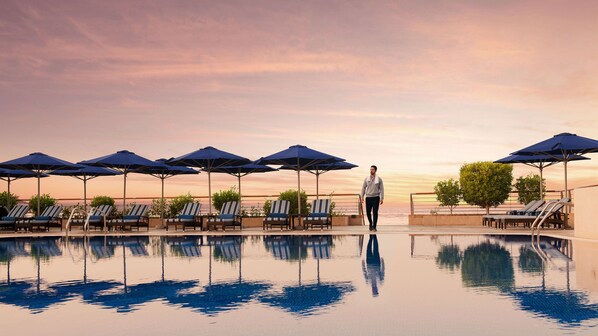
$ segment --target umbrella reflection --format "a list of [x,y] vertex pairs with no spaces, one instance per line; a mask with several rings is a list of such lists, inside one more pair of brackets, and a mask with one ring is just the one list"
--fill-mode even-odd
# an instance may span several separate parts
[[[234,309],[245,303],[251,301],[256,295],[269,289],[271,285],[263,282],[255,281],[247,281],[242,279],[242,244],[245,237],[233,236],[223,236],[215,237],[208,237],[208,242],[210,251],[209,266],[209,282],[200,293],[187,293],[167,298],[171,304],[179,305],[184,308],[211,316],[214,316],[222,312]],[[238,279],[234,281],[212,283],[212,261],[216,254],[219,250],[219,259],[223,262],[230,262],[238,260],[239,268],[239,272]]]
[[[299,264],[298,285],[294,286],[284,286],[280,292],[270,293],[265,294],[260,297],[261,302],[271,306],[280,308],[290,313],[304,317],[314,315],[333,306],[341,301],[346,294],[355,290],[354,286],[349,282],[321,282],[319,262],[322,258],[330,258],[331,237],[321,236],[310,237],[304,238],[300,236],[272,236],[268,237],[264,237],[264,243],[277,259],[289,260],[293,260],[295,256],[306,256],[306,253],[302,247],[305,245],[312,248],[312,255],[317,261],[317,283],[303,284],[301,278],[301,270],[302,258],[295,257]],[[298,248],[297,253],[292,253],[291,245]]]

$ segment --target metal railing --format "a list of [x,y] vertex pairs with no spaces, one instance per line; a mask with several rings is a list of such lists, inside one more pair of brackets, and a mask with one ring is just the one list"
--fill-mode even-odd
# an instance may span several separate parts
[[[410,215],[421,214],[450,214],[450,208],[441,206],[436,197],[435,192],[419,192],[410,194]],[[490,209],[490,214],[500,214],[509,211],[523,208],[523,205],[518,202],[518,194],[516,191],[512,191],[509,195],[508,199],[500,206]],[[453,208],[453,214],[485,214],[486,210],[476,206],[469,205],[462,201],[457,207]],[[545,200],[558,200],[564,198],[565,192],[561,190],[547,190],[545,196]]]
[[[332,209],[333,215],[352,215],[363,216],[363,212],[360,195],[348,193],[334,193],[332,194],[320,194],[319,198],[329,198],[334,204],[334,208]],[[264,204],[268,201],[277,200],[279,195],[242,195],[242,214],[249,216],[264,216]],[[127,197],[127,203],[146,204],[151,206],[154,200],[160,200],[159,196],[142,196],[138,197]],[[74,207],[78,206],[82,208],[84,203],[82,198],[57,198],[57,203],[67,207]],[[208,206],[209,198],[207,195],[192,195],[192,198],[202,204],[201,213],[206,214],[209,208]],[[115,201],[115,208],[122,212],[122,197],[112,197]],[[319,196],[316,194],[307,194],[308,205]],[[166,202],[176,197],[164,197]],[[92,196],[88,200],[88,204],[91,202]],[[21,202],[27,202],[27,200],[18,200]]]

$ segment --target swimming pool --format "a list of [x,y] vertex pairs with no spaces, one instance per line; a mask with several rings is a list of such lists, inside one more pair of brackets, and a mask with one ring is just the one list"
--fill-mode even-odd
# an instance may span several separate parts
[[298,335],[308,333],[339,335],[355,334],[502,335],[506,333],[531,335],[574,334],[596,334],[598,318],[597,244],[548,238],[542,240],[539,255],[527,236],[436,236],[396,234],[328,236],[202,236],[54,238],[32,238],[0,239],[0,311],[3,332],[29,335],[59,332],[63,335],[96,334],[126,335],[141,334]]

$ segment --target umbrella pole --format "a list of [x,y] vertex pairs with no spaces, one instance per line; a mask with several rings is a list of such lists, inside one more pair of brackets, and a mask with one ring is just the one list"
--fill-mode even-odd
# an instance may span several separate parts
[[297,159],[297,168],[298,188],[298,213],[299,225],[303,228],[302,222],[301,211],[301,193],[300,174],[300,162],[298,157]]
[[567,159],[564,159],[566,160],[562,162],[565,164],[565,197],[569,197],[569,186],[567,184]]
[[211,173],[208,169],[208,179],[209,197],[209,214],[212,214],[212,201],[211,184]]
[[543,166],[541,166],[539,167],[540,177],[540,199],[543,200],[544,200],[543,189]]
[[124,180],[123,197],[123,208],[122,212],[123,216],[123,226],[124,224],[124,218],[126,210],[126,185],[127,175],[128,173],[126,169],[124,172]]
[[242,214],[242,202],[241,185],[241,177],[242,176],[238,175],[238,184],[239,200],[239,208],[241,211]]
[[321,174],[317,173],[316,174],[316,195],[318,201],[319,199],[319,175]]
[[163,177],[161,177],[161,205],[160,203],[161,211],[161,218],[162,226],[163,228],[165,224],[164,221],[164,213],[165,209],[164,196],[164,186],[165,178]]
[[39,216],[41,215],[40,208],[41,208],[40,201],[41,188],[40,187],[40,180],[41,176],[39,171],[37,174],[37,211],[36,215]]
[[8,177],[7,182],[7,191],[8,195],[7,196],[7,210],[10,211],[10,195],[11,197],[10,189],[11,179],[12,178]]
[[[564,155],[565,160],[564,161],[565,184],[565,197],[566,197],[570,199],[570,195],[568,187],[568,180],[567,163],[568,165],[567,157]],[[567,204],[564,208],[564,228],[568,228],[568,221],[569,207]]]
[[84,187],[84,210],[86,214],[87,212],[87,193],[86,189],[87,177],[85,176],[83,177]]

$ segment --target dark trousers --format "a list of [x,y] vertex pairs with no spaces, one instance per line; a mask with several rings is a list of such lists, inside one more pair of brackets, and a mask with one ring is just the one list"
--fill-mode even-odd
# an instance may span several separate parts
[[[366,205],[366,212],[370,228],[376,228],[377,226],[378,217],[378,213],[380,201],[380,197],[366,197],[365,201]],[[373,213],[373,219],[372,216],[372,211]]]

